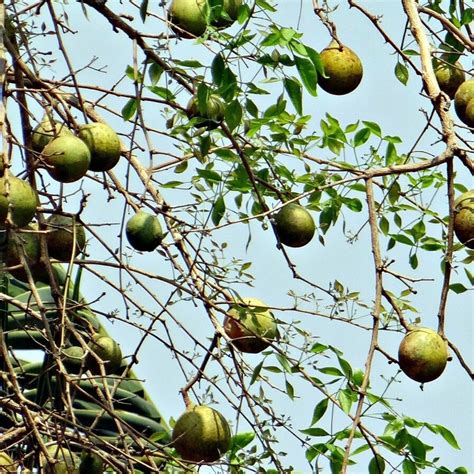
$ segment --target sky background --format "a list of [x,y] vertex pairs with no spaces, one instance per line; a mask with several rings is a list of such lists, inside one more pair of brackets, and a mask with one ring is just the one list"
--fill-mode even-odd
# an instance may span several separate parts
[[[431,111],[430,102],[420,95],[420,81],[412,75],[406,88],[393,75],[396,58],[367,19],[354,9],[341,5],[332,16],[337,25],[340,38],[360,56],[364,66],[364,79],[357,90],[344,97],[331,96],[320,90],[317,98],[305,95],[304,112],[313,115],[310,128],[316,129],[327,112],[338,118],[343,126],[361,119],[377,122],[385,135],[397,135],[404,139],[399,151],[408,151],[425,125],[424,111]],[[423,433],[423,440],[434,445],[444,464],[450,467],[461,465],[473,471],[473,394],[470,379],[454,359],[439,379],[420,390],[419,385],[401,375],[390,387],[387,394],[396,409],[419,420],[445,425],[454,432],[462,449],[456,452],[441,437]],[[300,274],[326,288],[328,282],[338,280],[352,291],[359,291],[368,303],[373,297],[374,279],[372,257],[367,225],[356,242],[347,243],[340,221],[325,237],[324,247],[315,239],[303,249],[287,250]],[[265,230],[259,222],[253,221],[250,226],[228,227],[213,234],[216,239],[228,242],[228,254],[252,263],[251,270],[255,277],[253,288],[241,289],[244,294],[262,299],[272,306],[291,307],[290,288],[301,293],[310,291],[308,287],[293,279],[286,263],[277,249],[271,230]],[[81,82],[107,87],[116,83],[132,60],[133,46],[123,35],[114,33],[97,14],[89,9],[89,20],[84,17],[78,1],[65,7],[76,34],[65,38],[74,69],[84,68],[95,55],[99,59],[93,64],[97,68],[107,67],[103,72],[84,69],[79,75]],[[145,386],[165,418],[178,417],[184,407],[179,391],[185,380],[168,350],[150,338],[139,354],[138,375],[146,380]],[[416,278],[431,278],[435,280],[419,284],[418,293],[412,300],[420,315],[405,315],[409,319],[419,316],[423,325],[435,328],[441,285],[440,254],[419,253],[419,268],[413,271],[407,264],[407,249],[399,246],[393,254],[399,257],[395,269]],[[325,344],[332,344],[342,350],[354,367],[363,368],[371,336],[342,323],[298,315],[286,310],[275,316],[289,322],[293,318],[301,320],[303,326]],[[446,331],[448,338],[461,350],[468,364],[473,364],[472,291],[458,296],[451,292],[448,300]],[[319,50],[325,47],[331,38],[312,12],[310,1],[285,0],[280,2],[277,21],[304,33],[304,42]],[[113,222],[112,226],[96,227],[112,246],[120,230],[124,208],[121,199],[105,202],[106,192],[90,181],[87,185],[91,194],[84,218],[98,225]],[[285,396],[274,395],[272,406],[277,412],[291,415],[294,429],[306,429],[313,409],[320,399],[320,394],[295,380],[291,379],[298,397],[293,403]],[[373,13],[383,15],[381,24],[397,43],[402,37],[405,21],[399,1],[366,1],[360,3]],[[182,323],[194,334],[206,338],[212,336],[211,324],[204,319],[202,310],[190,303],[176,305],[182,313]],[[296,440],[283,430],[279,433],[282,449],[288,452],[286,464],[303,473],[310,472],[303,451]],[[141,336],[126,324],[107,324],[113,336],[121,343],[124,354],[131,353]],[[167,262],[157,254],[139,255],[128,250],[133,266],[168,275]],[[208,50],[189,41],[171,41],[169,53],[207,61]],[[376,354],[372,383],[375,392],[386,384],[381,377],[391,378],[397,369]],[[91,277],[83,280],[82,293],[92,302],[108,289],[98,279]],[[123,303],[110,291],[93,308],[106,312],[116,309],[122,317]],[[401,334],[383,332],[380,337],[385,350],[395,357]],[[433,133],[423,138],[417,149],[436,154],[442,149]],[[165,127],[160,109],[147,108],[146,120],[156,122],[156,128]],[[432,205],[447,214],[446,190],[440,189]],[[347,226],[355,231],[363,221],[362,215],[346,213]],[[162,189],[165,199],[172,203],[183,197],[177,191]],[[105,116],[118,131],[126,130],[120,117]],[[472,188],[472,177],[461,170],[457,180]],[[191,342],[174,327],[174,336],[184,348]],[[109,0],[109,6],[124,13],[130,9],[116,0]],[[247,355],[243,358],[251,365],[258,365],[262,355]],[[92,259],[104,252],[92,241],[89,249]],[[165,298],[170,289],[153,282],[154,290]],[[111,99],[107,104],[119,112],[125,100]],[[118,86],[119,91],[133,92],[132,84],[127,79]],[[361,455],[366,461],[348,472],[365,472],[369,457]],[[64,65],[58,62],[54,67],[57,79],[65,75]],[[315,150],[313,155],[329,159],[332,155],[329,150]],[[232,419],[232,411],[221,401],[217,408]],[[74,196],[70,196],[66,209],[76,211]],[[44,48],[54,49],[54,38],[44,40]],[[171,171],[166,177],[158,176],[159,180],[178,179]],[[466,282],[462,270],[454,281]],[[139,288],[131,287],[129,291],[141,298]],[[156,139],[155,148],[170,146]],[[118,176],[126,167],[123,162],[116,171]],[[132,180],[131,188],[141,189],[139,183]],[[252,239],[247,249],[247,232],[251,233]],[[275,383],[281,386],[283,380],[275,375]],[[160,13],[158,9],[150,1],[152,11]],[[76,185],[68,185],[67,190],[74,191]],[[149,157],[138,154],[144,163]],[[142,27],[137,17],[135,25]]]

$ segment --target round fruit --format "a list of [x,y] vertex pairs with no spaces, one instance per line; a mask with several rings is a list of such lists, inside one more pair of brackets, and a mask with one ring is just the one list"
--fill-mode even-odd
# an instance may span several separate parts
[[103,474],[104,470],[104,464],[102,458],[98,455],[92,452],[88,452],[82,451],[81,458],[79,470],[79,474]]
[[74,241],[75,243],[75,256],[81,253],[85,247],[86,237],[84,227],[72,217],[55,214],[52,214],[46,221],[47,231],[46,236],[49,256],[61,261],[66,262],[70,261],[74,250]]
[[275,319],[265,303],[255,298],[244,298],[241,304],[236,304],[232,306],[227,315],[224,322],[224,329],[226,333],[232,341],[233,345],[240,351],[248,353],[259,353],[265,349],[276,339],[278,331]]
[[202,117],[204,120],[199,120],[193,125],[198,128],[206,127],[210,130],[215,129],[221,123],[224,118],[225,108],[223,101],[219,96],[211,94],[208,99],[205,105],[205,109],[199,110],[196,98],[193,98],[188,102],[186,112],[189,119],[192,119],[196,117]]
[[455,102],[455,110],[460,120],[470,127],[474,127],[474,105],[470,102],[474,100],[474,78],[471,78],[460,85],[455,94],[454,100]]
[[[237,19],[238,15],[239,8],[242,4],[242,0],[221,0],[222,8],[216,12],[215,18],[212,22],[212,25],[217,28],[225,28],[229,26]],[[211,6],[212,8],[212,2],[210,2]]]
[[[36,211],[37,201],[37,197],[35,192],[29,183],[14,176],[8,174],[8,178],[4,176],[0,178],[0,227],[4,225],[7,219],[8,211],[10,205],[11,214],[10,214],[12,222],[19,227],[26,226],[33,218]],[[8,194],[7,191],[7,181],[8,183]]]
[[127,222],[126,231],[127,240],[134,249],[140,251],[152,251],[156,249],[163,239],[163,232],[161,226],[157,217],[144,211],[139,211]]
[[230,447],[231,434],[229,426],[225,418],[218,411],[206,406],[200,405],[192,405],[177,420],[172,433],[173,444],[176,450],[184,460],[207,463],[216,461],[227,452]]
[[59,182],[68,183],[76,181],[83,177],[87,173],[91,158],[89,149],[85,143],[79,138],[73,135],[65,135],[52,140],[42,151],[42,158],[46,165],[46,168],[51,177]]
[[113,129],[107,125],[102,123],[97,122],[85,125],[81,127],[78,134],[79,138],[83,140],[89,149],[91,156],[91,160],[89,165],[89,169],[97,172],[110,170],[118,163],[121,153],[121,145],[119,137]]
[[22,232],[10,233],[8,241],[6,263],[9,268],[9,272],[18,280],[26,282],[28,278],[21,259],[22,253],[34,279],[39,276],[45,276],[39,271],[41,267],[40,258],[40,242],[36,227],[29,226]]
[[0,472],[12,472],[16,473],[18,468],[18,466],[8,454],[3,452],[0,452]]
[[326,77],[318,77],[318,83],[322,89],[331,94],[338,95],[343,95],[352,92],[361,82],[363,75],[363,66],[358,56],[354,51],[346,46],[340,44],[333,39],[328,46],[320,53],[320,57],[323,64]]
[[69,371],[67,372],[76,373],[80,372],[83,362],[85,353],[84,349],[80,346],[70,346],[62,350],[62,361],[65,367]]
[[455,200],[455,207],[454,211],[455,213],[453,226],[456,235],[460,242],[461,242],[469,248],[474,249],[474,190],[464,193]]
[[194,38],[202,35],[207,29],[209,14],[209,6],[207,0],[173,0],[170,7],[169,13],[169,17],[172,30],[179,36],[183,38]]
[[42,470],[40,471],[49,474],[79,474],[79,470],[80,460],[78,455],[72,452],[65,446],[59,446],[55,444],[48,446],[47,450],[51,457],[57,461],[53,464],[48,464],[46,457],[42,454],[40,459]]
[[401,370],[409,377],[416,381],[423,383],[433,381],[441,375],[446,366],[448,357],[447,344],[439,334],[431,329],[418,327],[409,330],[409,331],[400,344],[398,354],[398,359]]
[[[447,94],[450,98],[454,98],[456,92],[459,87],[465,80],[465,74],[459,61],[457,61],[453,64],[439,60],[435,60],[435,65],[434,70],[437,81],[441,90]],[[442,55],[441,59],[443,59]]]
[[33,150],[40,153],[48,143],[49,143],[55,138],[65,135],[72,135],[72,132],[63,124],[57,123],[53,121],[47,116],[41,123],[36,126],[32,133],[32,146]]
[[[104,368],[106,373],[116,373],[122,364],[122,353],[119,345],[113,338],[104,335],[96,334],[93,337],[89,345],[90,350],[103,361]],[[86,365],[93,372],[99,373],[100,371],[99,365],[96,359],[92,354],[88,354]]]
[[291,203],[284,206],[274,217],[276,226],[277,233],[281,243],[291,247],[301,247],[310,242],[314,235],[315,231],[315,223],[310,213],[303,207],[295,203]]

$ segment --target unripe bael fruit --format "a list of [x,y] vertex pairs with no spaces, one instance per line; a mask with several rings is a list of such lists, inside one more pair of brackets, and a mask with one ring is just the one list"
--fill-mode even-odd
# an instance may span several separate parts
[[[239,8],[242,4],[242,0],[209,0],[210,8],[216,8],[214,19],[212,22],[212,25],[217,28],[225,28],[229,26],[237,19]],[[222,5],[222,8],[217,8],[218,3]]]
[[5,226],[10,205],[10,217],[14,224],[20,227],[26,226],[33,218],[36,212],[37,200],[36,192],[32,188],[29,183],[14,176],[9,174],[0,178],[0,228]]
[[21,231],[10,234],[8,241],[6,263],[10,273],[17,279],[24,282],[28,281],[28,277],[22,262],[21,256],[23,256],[34,280],[40,275],[44,277],[43,272],[39,272],[41,266],[40,261],[40,245],[39,236],[37,232],[37,228],[33,226],[28,226]]
[[205,104],[204,109],[199,109],[196,98],[191,98],[187,105],[186,113],[189,119],[192,119],[196,117],[202,117],[204,120],[198,120],[194,125],[199,128],[206,127],[210,130],[215,129],[222,121],[224,119],[225,109],[224,103],[220,97],[212,93]]
[[79,373],[83,364],[85,353],[84,349],[80,346],[70,346],[62,350],[62,354],[61,356],[63,364],[67,371],[71,373]]
[[80,459],[76,453],[70,451],[67,446],[59,446],[55,444],[48,446],[47,450],[51,457],[58,462],[49,465],[46,458],[43,453],[40,457],[40,461],[42,469],[41,472],[48,474],[79,474]]
[[57,214],[53,214],[46,220],[47,232],[46,237],[49,256],[63,262],[67,262],[71,259],[73,252],[76,258],[85,248],[86,237],[84,227],[72,217]]
[[[114,339],[108,336],[97,334],[92,337],[92,341],[88,344],[91,351],[103,361],[105,372],[108,374],[117,372],[122,363],[122,353],[119,345]],[[92,354],[88,354],[86,365],[93,373],[100,373],[100,367],[98,361]]]
[[461,84],[457,90],[454,98],[455,104],[455,110],[460,120],[470,127],[474,127],[474,105],[472,102],[474,99],[474,77]]
[[55,138],[66,135],[72,135],[71,129],[70,131],[65,124],[58,123],[46,116],[34,129],[31,136],[33,150],[39,153],[43,150],[45,146],[49,143]]
[[295,203],[291,203],[284,206],[274,217],[277,233],[281,243],[291,247],[301,247],[309,243],[313,238],[315,231],[315,223],[310,213],[303,207]]
[[139,211],[127,222],[126,229],[126,236],[129,243],[135,250],[142,251],[152,251],[156,249],[163,239],[163,232],[159,221],[157,217],[144,211]]
[[180,456],[185,460],[189,461],[210,463],[216,461],[226,453],[230,447],[231,435],[230,429],[226,420],[221,413],[207,406],[201,405],[192,405],[177,420],[172,433],[173,445]]
[[359,58],[355,52],[347,46],[339,44],[336,40],[332,40],[328,46],[320,53],[320,58],[323,64],[326,77],[318,76],[318,83],[322,89],[331,94],[338,95],[348,94],[357,88],[361,81],[363,76],[363,67]]
[[450,98],[454,98],[456,92],[459,87],[465,80],[465,74],[459,61],[457,61],[453,64],[443,61],[443,57],[447,57],[442,55],[441,60],[436,59],[434,62],[434,70],[437,81],[441,90],[447,94]]
[[18,464],[6,453],[4,452],[0,452],[0,472],[7,473],[5,472],[12,473],[16,473],[18,468]]
[[469,248],[474,249],[474,190],[471,190],[462,194],[455,200],[454,207],[454,221],[453,225],[455,233],[460,242],[461,242]]
[[209,6],[207,0],[173,0],[169,10],[169,18],[172,30],[180,37],[189,39],[200,36],[206,31],[209,18]]
[[101,457],[95,453],[90,451],[83,451],[81,455],[79,471],[79,474],[104,474],[104,465],[103,461]]
[[107,171],[113,168],[119,161],[121,154],[121,146],[119,137],[112,128],[105,124],[96,122],[81,126],[79,130],[78,137],[85,142],[91,154],[91,159],[89,169],[96,172]]
[[416,327],[409,330],[399,346],[398,359],[401,370],[409,377],[416,381],[423,383],[433,381],[441,375],[446,366],[448,357],[447,344],[439,334],[431,329],[420,327]]
[[91,158],[90,152],[86,144],[79,138],[73,135],[65,135],[52,140],[43,150],[41,156],[51,177],[57,181],[67,183],[77,181],[87,173]]
[[277,324],[275,319],[265,303],[255,298],[244,298],[241,303],[237,301],[229,310],[224,322],[224,330],[231,340],[233,345],[240,351],[248,353],[259,353],[268,347],[276,338],[278,334]]

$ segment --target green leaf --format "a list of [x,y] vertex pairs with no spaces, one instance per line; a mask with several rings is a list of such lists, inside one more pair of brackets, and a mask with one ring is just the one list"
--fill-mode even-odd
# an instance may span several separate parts
[[302,115],[303,111],[302,96],[302,87],[300,83],[294,78],[284,78],[284,86],[287,93],[290,99],[298,114]]
[[363,121],[363,122],[370,131],[375,135],[381,139],[382,133],[380,126],[377,123],[370,121]]
[[218,53],[214,58],[212,62],[211,68],[211,72],[214,84],[215,84],[220,87],[223,75],[223,74],[225,67],[225,63],[221,54],[222,53]]
[[148,90],[159,97],[160,97],[168,101],[171,101],[175,99],[175,95],[167,88],[165,87],[161,87],[154,85],[147,87]]
[[320,368],[319,371],[324,374],[329,375],[340,377],[342,377],[344,374],[338,369],[334,367],[323,367],[325,368]]
[[313,96],[317,96],[316,86],[317,80],[317,76],[315,67],[312,61],[306,58],[301,57],[295,55],[294,58],[297,69],[303,84],[309,93]]
[[415,463],[410,459],[408,458],[406,458],[403,462],[402,466],[403,470],[403,474],[417,474],[417,471]]
[[291,366],[288,360],[283,354],[277,353],[276,356],[277,359],[284,370],[286,372],[291,373]]
[[242,108],[238,100],[234,100],[228,104],[225,111],[225,121],[230,131],[232,131],[240,125],[242,118],[243,113]]
[[325,429],[314,427],[310,428],[309,428],[301,430],[299,431],[310,436],[318,437],[319,436],[329,436],[329,433],[324,430]]
[[413,456],[417,462],[421,462],[426,460],[426,447],[423,442],[416,437],[410,434],[407,434],[408,447]]
[[160,65],[154,62],[150,65],[148,72],[152,85],[156,85],[161,77],[162,74],[164,70],[163,69]]
[[313,412],[313,418],[312,416],[311,426],[312,426],[320,420],[324,415],[327,409],[329,400],[330,399],[326,398],[322,400],[321,400],[316,406]]
[[285,386],[286,384],[286,391],[288,395],[291,400],[294,400],[295,397],[294,388],[289,381],[286,381]]
[[362,145],[367,142],[370,137],[371,131],[367,128],[363,128],[356,133],[354,137],[354,146],[357,147]]
[[349,414],[353,403],[352,396],[350,389],[343,389],[345,390],[340,390],[338,394],[338,399],[342,409],[344,413]]
[[374,457],[373,457],[369,463],[368,470],[369,474],[383,474],[385,471],[385,461],[381,455],[378,454]]
[[388,235],[389,229],[389,222],[385,216],[382,216],[379,221],[379,226],[381,231],[385,236]]
[[467,289],[463,284],[459,283],[456,283],[449,285],[449,289],[455,293],[458,294],[464,293],[464,292],[468,291],[468,287]]
[[457,441],[455,437],[451,431],[445,427],[441,425],[434,425],[437,429],[439,434],[454,448],[459,450],[460,448]]
[[253,432],[247,432],[243,433],[239,433],[233,436],[231,440],[231,445],[230,450],[233,454],[240,450],[244,448],[253,441],[255,437],[255,433]]
[[225,214],[226,208],[224,199],[222,195],[223,194],[220,194],[214,203],[212,210],[211,217],[212,221],[215,226],[219,225],[220,222],[222,218]]
[[398,62],[395,67],[395,75],[400,82],[404,85],[406,85],[408,81],[409,75],[408,68],[403,64],[399,62]]
[[261,370],[263,366],[263,361],[257,365],[253,371],[251,379],[249,385],[251,385],[256,381],[260,374]]
[[137,103],[138,103],[137,99],[133,98],[131,99],[129,99],[129,100],[122,109],[121,113],[123,120],[127,121],[129,120],[136,114],[137,110]]
[[140,8],[140,16],[143,22],[145,22],[147,14],[149,0],[142,0],[142,2]]

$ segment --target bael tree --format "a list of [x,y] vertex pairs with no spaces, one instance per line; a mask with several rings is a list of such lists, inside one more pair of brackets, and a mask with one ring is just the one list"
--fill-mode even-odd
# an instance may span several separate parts
[[[358,1],[292,2],[301,18],[310,18],[331,46],[324,52],[316,50],[311,32],[286,23],[290,2],[201,0],[157,1],[19,1],[0,2],[2,107],[1,260],[1,448],[14,468],[58,472],[67,460],[69,472],[190,472],[209,462],[211,472],[293,472],[293,465],[306,472],[468,472],[436,454],[441,443],[460,450],[455,435],[441,423],[421,419],[400,399],[401,386],[413,385],[422,404],[437,406],[441,403],[399,369],[397,350],[406,333],[422,335],[415,345],[423,351],[400,364],[415,381],[438,384],[454,366],[462,375],[456,383],[466,392],[473,377],[465,347],[457,346],[453,318],[463,325],[473,311],[461,303],[472,285],[472,205],[468,194],[461,205],[455,198],[472,189],[472,84],[473,10],[464,0],[400,1],[400,30],[389,29],[378,12]],[[378,116],[345,124],[346,117],[327,112],[316,122],[326,91],[339,104],[371,101],[364,85],[371,61],[392,64],[394,72],[379,67],[380,83],[394,76],[409,90],[418,89],[423,108],[412,127],[421,131],[406,138],[384,133]],[[190,439],[173,443],[171,430],[180,412],[166,406],[160,415],[145,387],[181,393],[185,406],[208,405],[225,415],[233,438],[220,440],[213,451],[205,450],[215,434],[193,433],[194,425],[183,428]],[[381,59],[345,46],[341,24],[373,33],[386,45]],[[134,367],[143,359],[157,373],[143,384]],[[435,358],[437,372],[420,375],[418,363]],[[463,211],[468,237],[455,237],[455,223]],[[348,265],[353,249],[366,256],[362,268]],[[353,283],[327,279],[334,267]],[[401,117],[393,116],[392,129],[407,130]],[[324,255],[335,244],[339,259],[329,262]],[[439,335],[434,349],[423,345],[428,336]],[[426,314],[431,302],[437,301],[437,314]],[[413,331],[413,325],[429,326],[433,331]],[[109,333],[122,343],[121,353]],[[453,89],[450,77],[461,78]]]

